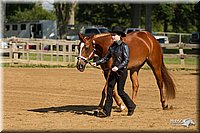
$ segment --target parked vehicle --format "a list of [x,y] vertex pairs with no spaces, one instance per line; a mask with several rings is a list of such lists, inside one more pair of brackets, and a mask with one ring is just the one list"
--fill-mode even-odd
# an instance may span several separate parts
[[[6,42],[2,42],[4,41],[0,40],[0,49],[5,49],[9,48],[9,44]],[[0,39],[3,38],[3,34],[1,32],[0,35]]]
[[168,44],[169,42],[169,40],[167,36],[160,36],[154,35],[154,36],[157,40],[159,43],[164,44]]
[[194,43],[199,44],[200,44],[200,32],[193,32],[189,41],[189,43],[191,43],[196,44]]
[[144,31],[146,29],[138,28],[126,28],[125,30],[125,34],[127,34],[131,32],[140,31]]
[[86,36],[90,36],[95,34],[106,33],[111,31],[108,29],[108,28],[100,26],[101,27],[97,26],[92,26],[88,27],[83,27],[80,31],[80,33]]
[[9,48],[9,46],[7,42],[0,42],[0,49],[5,49]]

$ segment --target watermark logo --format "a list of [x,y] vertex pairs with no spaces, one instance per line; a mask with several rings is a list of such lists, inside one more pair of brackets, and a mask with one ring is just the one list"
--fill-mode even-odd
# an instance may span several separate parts
[[172,125],[181,125],[187,127],[196,125],[195,124],[195,122],[190,118],[186,118],[188,119],[171,119],[170,122]]

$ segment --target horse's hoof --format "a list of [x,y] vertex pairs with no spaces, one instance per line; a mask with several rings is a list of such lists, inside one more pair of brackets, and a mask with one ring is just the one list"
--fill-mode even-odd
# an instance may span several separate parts
[[125,110],[126,107],[122,105],[121,104],[120,108],[121,113],[124,109]]
[[168,105],[167,105],[163,107],[163,110],[167,110],[168,109]]
[[116,108],[116,112],[123,112],[121,111],[125,110],[126,106],[120,105],[122,106],[120,106]]
[[97,109],[100,110],[103,108],[100,106],[99,105]]

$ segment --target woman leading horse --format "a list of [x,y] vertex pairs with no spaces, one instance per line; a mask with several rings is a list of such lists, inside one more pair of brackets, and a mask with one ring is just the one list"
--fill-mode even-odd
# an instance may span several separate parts
[[[167,100],[170,98],[175,98],[176,90],[176,88],[172,78],[171,77],[168,72],[163,61],[163,57],[162,50],[161,46],[152,34],[146,31],[142,31],[140,32],[134,32],[127,34],[125,38],[124,36],[122,39],[128,46],[130,50],[129,61],[127,68],[130,70],[130,78],[132,82],[132,99],[135,104],[136,102],[136,98],[138,90],[139,85],[138,78],[139,71],[144,64],[147,63],[150,67],[152,70],[157,81],[157,83],[160,93],[160,101],[163,109],[167,109],[168,105]],[[109,47],[113,44],[112,34],[108,33],[104,34],[99,34],[88,37],[86,37],[81,34],[79,34],[80,41],[79,48],[79,54],[77,64],[77,69],[80,71],[84,71],[86,65],[93,56],[95,54],[97,54],[100,58],[104,57],[107,52]],[[108,70],[112,68],[111,66],[112,64],[112,59],[111,59],[106,63],[101,65],[102,70],[103,68],[105,78],[107,79],[108,74]],[[102,95],[102,98],[99,106],[103,105],[102,101],[104,101],[105,96]],[[118,100],[116,92],[114,93],[115,97],[115,100],[120,103]],[[166,97],[164,94],[163,86],[164,87],[166,91]],[[101,94],[105,93],[104,89]],[[164,86],[163,85],[164,82]]]

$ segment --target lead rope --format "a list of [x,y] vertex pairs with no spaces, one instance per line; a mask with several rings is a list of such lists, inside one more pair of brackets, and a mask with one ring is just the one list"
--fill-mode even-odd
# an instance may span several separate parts
[[88,62],[91,66],[97,69],[102,69],[99,67],[95,66],[90,63],[92,62]]

